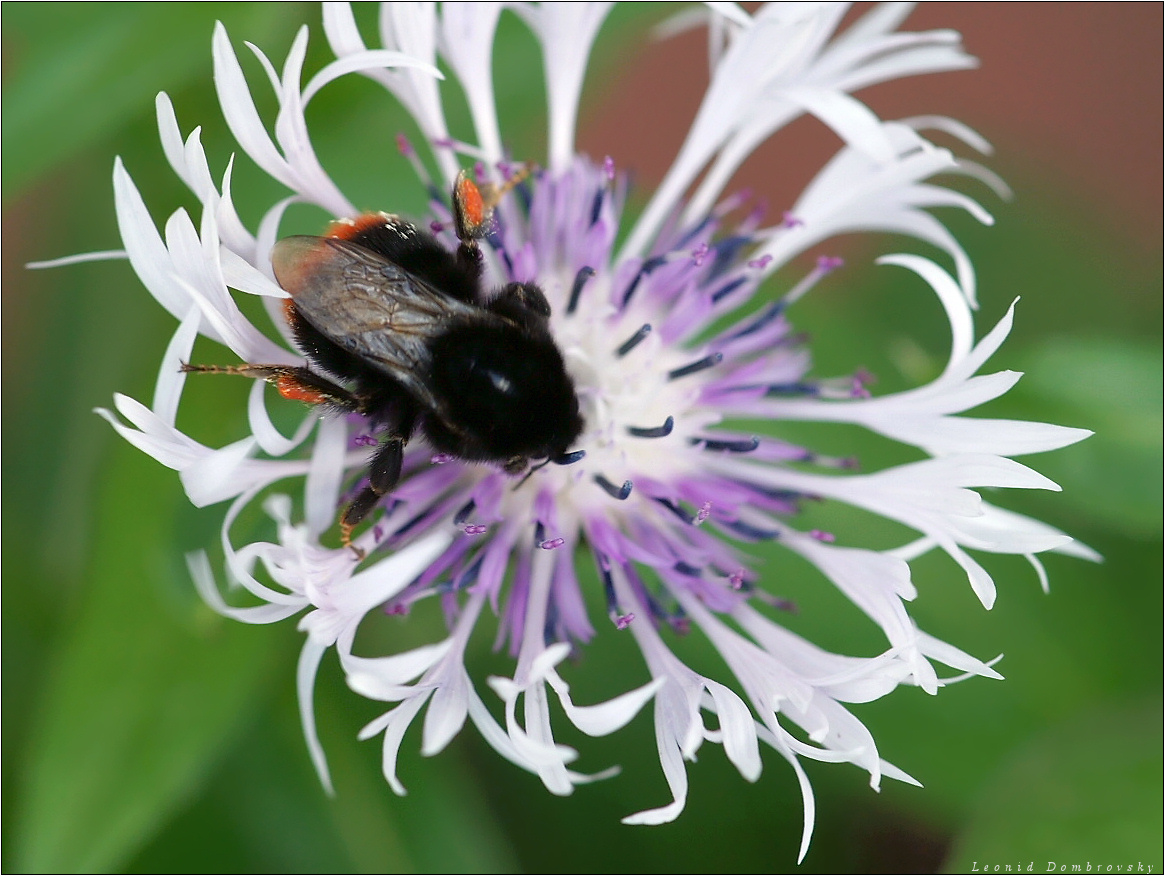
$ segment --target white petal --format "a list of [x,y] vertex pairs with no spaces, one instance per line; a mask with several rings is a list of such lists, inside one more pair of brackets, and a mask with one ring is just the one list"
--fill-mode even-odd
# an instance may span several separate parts
[[443,74],[433,65],[399,52],[383,50],[370,50],[348,55],[330,63],[314,75],[303,92],[302,102],[305,106],[318,91],[331,82],[345,75],[370,69],[407,67],[422,70],[437,79],[444,79]]
[[805,86],[782,88],[781,95],[799,104],[816,116],[851,146],[865,153],[877,162],[888,162],[894,160],[895,152],[878,117],[863,104],[848,95],[824,88]]
[[715,704],[725,751],[729,759],[745,779],[751,782],[758,780],[762,768],[754,720],[747,706],[741,698],[728,688],[706,678],[705,685]]
[[290,188],[296,188],[286,162],[273,143],[256,110],[248,85],[223,25],[219,21],[215,28],[213,40],[214,77],[221,107],[229,128],[241,147],[264,171]]
[[[192,302],[190,297],[174,280],[170,256],[160,237],[136,187],[118,157],[115,162],[113,177],[116,209],[119,231],[129,259],[140,280],[159,303],[178,319],[184,318]],[[211,334],[216,341],[222,339]]]
[[620,729],[636,716],[640,710],[656,693],[665,682],[665,678],[657,678],[638,688],[599,704],[588,706],[575,706],[569,695],[569,688],[556,672],[551,671],[547,677],[548,682],[558,695],[562,706],[572,724],[588,735],[594,737],[605,736]]
[[441,18],[442,54],[456,73],[466,97],[485,164],[491,168],[504,157],[494,97],[492,59],[496,26],[503,4],[486,2],[443,4]]
[[685,808],[688,786],[685,767],[675,740],[665,729],[666,724],[658,713],[658,704],[655,724],[657,744],[661,767],[670,790],[673,796],[673,802],[663,807],[639,812],[623,818],[622,823],[630,825],[656,825],[674,821]]
[[347,672],[347,681],[350,687],[365,696],[376,699],[388,699],[379,692],[390,689],[395,690],[416,678],[440,661],[452,646],[452,639],[447,639],[442,642],[417,648],[409,651],[387,657],[371,658],[360,657],[341,651],[341,660]]
[[294,598],[283,604],[277,603],[244,608],[238,608],[227,605],[221,596],[215,582],[206,553],[202,551],[187,554],[187,566],[197,590],[207,604],[218,613],[244,623],[261,624],[277,622],[293,615],[302,610],[307,602],[301,597]]
[[246,438],[217,450],[204,453],[180,470],[180,478],[190,500],[196,507],[205,507],[236,496],[248,489],[254,481],[244,475],[248,468],[255,470],[250,458],[257,445],[255,438]]
[[920,650],[929,657],[942,661],[946,665],[977,676],[1001,680],[1002,676],[987,664],[982,662],[951,645],[923,632],[919,631],[918,636]]
[[250,294],[281,299],[289,298],[288,294],[273,281],[232,250],[224,246],[221,251],[224,280],[229,287]]
[[315,680],[321,660],[327,648],[309,638],[305,641],[297,666],[297,687],[301,720],[305,737],[311,758],[326,792],[330,795],[335,794],[327,766],[326,759],[315,725],[313,701]]
[[461,672],[451,673],[449,680],[434,691],[423,726],[421,753],[425,756],[432,756],[443,750],[464,725],[469,710],[468,677]]
[[343,419],[338,417],[327,417],[322,420],[313,449],[311,464],[305,486],[305,518],[311,533],[317,535],[327,530],[336,517],[339,494],[344,471],[347,426]]
[[185,380],[185,374],[179,367],[188,360],[201,323],[201,316],[198,308],[191,308],[190,312],[181,322],[163,356],[156,385],[152,406],[156,416],[166,425],[173,427],[175,423],[177,410]]
[[406,731],[419,710],[424,705],[427,695],[414,697],[404,702],[389,713],[390,719],[384,733],[382,756],[382,771],[390,786],[397,795],[402,796],[406,795],[406,789],[396,776],[396,762],[401,742]]
[[947,368],[948,372],[957,363],[967,358],[973,348],[974,332],[972,319],[962,290],[946,272],[930,261],[917,256],[899,254],[883,256],[877,260],[878,264],[898,265],[912,270],[925,280],[938,296],[947,314],[952,336],[951,350]]

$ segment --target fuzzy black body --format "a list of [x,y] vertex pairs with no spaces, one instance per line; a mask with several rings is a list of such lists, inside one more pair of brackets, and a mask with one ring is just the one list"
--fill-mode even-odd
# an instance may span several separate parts
[[531,459],[562,457],[584,428],[574,387],[549,330],[550,309],[539,287],[511,282],[487,299],[480,283],[480,259],[476,251],[449,252],[435,237],[394,216],[378,214],[334,226],[330,237],[288,237],[277,244],[271,258],[279,284],[292,295],[286,311],[298,345],[311,364],[343,384],[343,393],[325,392],[322,400],[342,410],[360,412],[388,436],[370,461],[371,493],[358,498],[345,515],[345,524],[354,526],[399,477],[402,448],[417,427],[436,449],[463,459],[503,463],[509,471],[521,471]]

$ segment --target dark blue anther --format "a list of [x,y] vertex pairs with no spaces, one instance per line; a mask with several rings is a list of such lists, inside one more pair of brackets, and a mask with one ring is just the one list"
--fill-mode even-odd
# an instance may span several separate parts
[[470,585],[476,581],[482,565],[484,556],[480,554],[471,565],[454,579],[450,582],[452,590],[460,590]]
[[637,427],[627,427],[626,430],[629,434],[635,437],[648,438],[655,438],[664,437],[670,434],[674,427],[674,418],[669,415],[662,426],[645,428]]
[[744,284],[746,281],[746,277],[738,277],[722,286],[721,288],[712,293],[711,298],[713,303],[718,302]]
[[721,362],[723,358],[723,354],[718,352],[685,366],[681,367],[668,372],[668,379],[672,380],[684,377],[697,372],[713,367]]
[[715,258],[709,270],[708,277],[714,277],[719,276],[735,262],[740,252],[744,247],[755,243],[755,239],[747,235],[733,235],[714,243]]
[[586,454],[585,450],[580,449],[575,451],[557,456],[550,460],[554,464],[562,466],[574,464],[584,458]]
[[760,541],[771,540],[775,539],[779,536],[779,532],[759,528],[738,520],[736,521],[719,521],[722,525],[739,535],[745,538]]
[[749,439],[735,440],[720,440],[701,438],[689,438],[690,443],[694,445],[703,445],[704,450],[740,453],[745,453],[753,451],[759,447],[760,441],[759,437],[754,436]]
[[604,588],[609,608],[612,610],[617,610],[617,602],[613,580],[609,568],[604,568],[602,563],[600,563],[600,570],[604,583]]
[[454,524],[459,526],[465,522],[475,509],[475,501],[471,499],[457,512],[453,519]]
[[656,497],[655,500],[670,511],[682,521],[689,524],[693,524],[696,518],[686,512],[680,507],[669,499]]
[[655,256],[645,261],[628,286],[623,296],[622,305],[626,307],[644,276],[663,264],[668,260],[662,256]]
[[593,201],[590,220],[590,226],[598,222],[601,212],[605,189],[599,189],[596,193]]
[[616,349],[616,355],[620,357],[624,356],[647,337],[652,330],[651,324],[644,324],[626,341]]
[[706,216],[700,222],[684,233],[679,242],[673,249],[682,249],[688,246],[699,235],[707,228],[711,221],[711,216]]
[[765,395],[768,397],[774,396],[797,395],[809,395],[813,396],[818,395],[820,391],[818,386],[812,383],[796,382],[797,383],[779,384],[771,384],[766,389]]
[[625,500],[629,497],[633,489],[633,483],[629,480],[624,481],[621,487],[617,487],[602,475],[598,474],[594,476],[594,481],[606,492],[612,497],[620,501]]
[[801,491],[786,489],[766,487],[750,483],[748,485],[750,489],[764,496],[780,501],[788,501],[792,502],[801,500],[807,498],[806,494]]
[[763,328],[779,317],[785,308],[784,301],[778,301],[768,306],[755,316],[749,324],[727,336],[727,339],[735,339],[747,336]]
[[572,287],[566,310],[567,314],[572,314],[576,310],[581,293],[583,288],[589,279],[594,276],[596,270],[587,266],[580,268],[575,277]]
[[392,536],[392,540],[399,540],[401,536],[406,534],[428,517],[429,511],[426,510],[421,512],[396,529]]

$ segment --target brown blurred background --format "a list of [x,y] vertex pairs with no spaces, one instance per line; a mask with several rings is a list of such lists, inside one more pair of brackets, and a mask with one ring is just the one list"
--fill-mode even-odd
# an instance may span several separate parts
[[[902,30],[953,29],[962,33],[965,48],[982,62],[977,70],[913,77],[872,87],[858,95],[885,119],[933,113],[949,116],[971,125],[995,145],[997,157],[989,163],[1017,185],[1008,168],[1044,177],[1033,184],[1068,183],[1076,188],[1068,195],[1091,205],[1098,221],[1148,248],[1159,245],[1162,234],[1162,48],[1163,6],[1159,3],[1017,3],[922,3],[903,24]],[[605,97],[591,104],[592,114],[581,126],[583,151],[632,156],[646,189],[662,177],[688,128],[707,83],[705,32],[693,31],[643,47],[616,87],[607,86]],[[766,193],[776,210],[790,204],[836,139],[816,121],[803,118],[751,157],[736,181]],[[851,20],[870,6],[861,3],[846,19]],[[661,96],[659,82],[671,82]]]

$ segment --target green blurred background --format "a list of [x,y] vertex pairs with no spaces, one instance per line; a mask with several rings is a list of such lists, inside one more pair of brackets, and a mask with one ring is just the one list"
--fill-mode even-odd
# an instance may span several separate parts
[[[168,169],[157,142],[152,97],[170,92],[184,133],[199,124],[216,175],[233,149],[211,87],[210,35],[215,18],[280,62],[299,24],[313,25],[309,71],[327,61],[317,7],[305,4],[7,4],[3,5],[3,540],[3,869],[8,872],[413,872],[761,872],[793,869],[802,808],[791,771],[772,755],[758,784],[745,784],[713,745],[690,770],[690,803],[678,822],[653,829],[621,826],[620,816],[667,801],[648,714],[611,739],[578,741],[585,771],[622,763],[623,775],[556,799],[466,731],[438,758],[420,759],[416,731],[404,740],[399,773],[411,793],[397,799],[379,777],[379,745],[354,736],[380,710],[348,692],[333,661],[324,662],[315,705],[339,793],[331,800],[319,788],[302,742],[292,685],[300,637],[291,623],[255,629],[216,617],[198,601],[184,568],[184,552],[215,544],[222,508],[191,509],[174,474],[128,446],[91,412],[120,391],[147,402],[173,323],[120,261],[29,273],[24,262],[118,246],[110,181],[113,156],[121,154],[159,224],[177,207],[197,205]],[[1101,565],[1049,555],[1050,596],[1021,558],[984,557],[1001,590],[995,610],[983,612],[954,564],[934,556],[915,564],[920,597],[912,610],[923,628],[984,659],[1003,653],[1004,682],[975,680],[930,696],[908,689],[854,710],[874,733],[884,757],[921,779],[925,789],[888,785],[876,795],[853,768],[808,764],[818,799],[817,831],[802,872],[955,872],[997,863],[1162,863],[1161,5],[957,5],[922,8],[906,27],[959,27],[985,68],[862,93],[885,116],[946,112],[981,130],[999,150],[990,163],[1017,191],[1010,204],[965,184],[999,219],[994,229],[947,217],[979,267],[982,333],[1022,294],[1014,333],[990,365],[1027,371],[1016,390],[981,413],[1093,428],[1092,440],[1029,462],[1065,487],[1062,494],[1003,495],[995,501],[1057,525],[1105,554]],[[707,70],[699,34],[641,50],[640,40],[660,8],[620,9],[603,29],[584,101],[581,143],[636,170],[642,191],[658,181],[701,95]],[[941,368],[948,338],[937,306],[900,271],[867,264],[895,241],[831,243],[850,265],[802,303],[793,318],[811,333],[820,375],[873,369],[882,393],[930,378]],[[324,166],[367,207],[419,211],[421,196],[391,139],[410,125],[376,85],[353,78],[324,90],[308,117]],[[504,133],[516,156],[538,155],[545,142],[540,65],[532,37],[507,20],[494,57]],[[802,608],[791,627],[835,651],[872,654],[880,645],[865,623],[805,567],[771,551],[764,571]],[[807,121],[752,160],[740,176],[781,209],[837,144]],[[605,629],[569,676],[585,702],[642,682],[630,640]],[[225,385],[191,394],[180,422],[208,443],[226,443],[242,434],[245,386]],[[911,457],[855,431],[801,428],[792,435],[828,452],[859,453],[869,470]],[[235,200],[250,226],[282,190],[242,159],[235,172]],[[841,507],[819,507],[812,518],[856,543],[888,535]],[[385,619],[395,649],[437,638],[435,618]],[[506,666],[489,653],[492,629],[474,641],[474,678]],[[710,659],[703,644],[681,643],[692,660]]]

